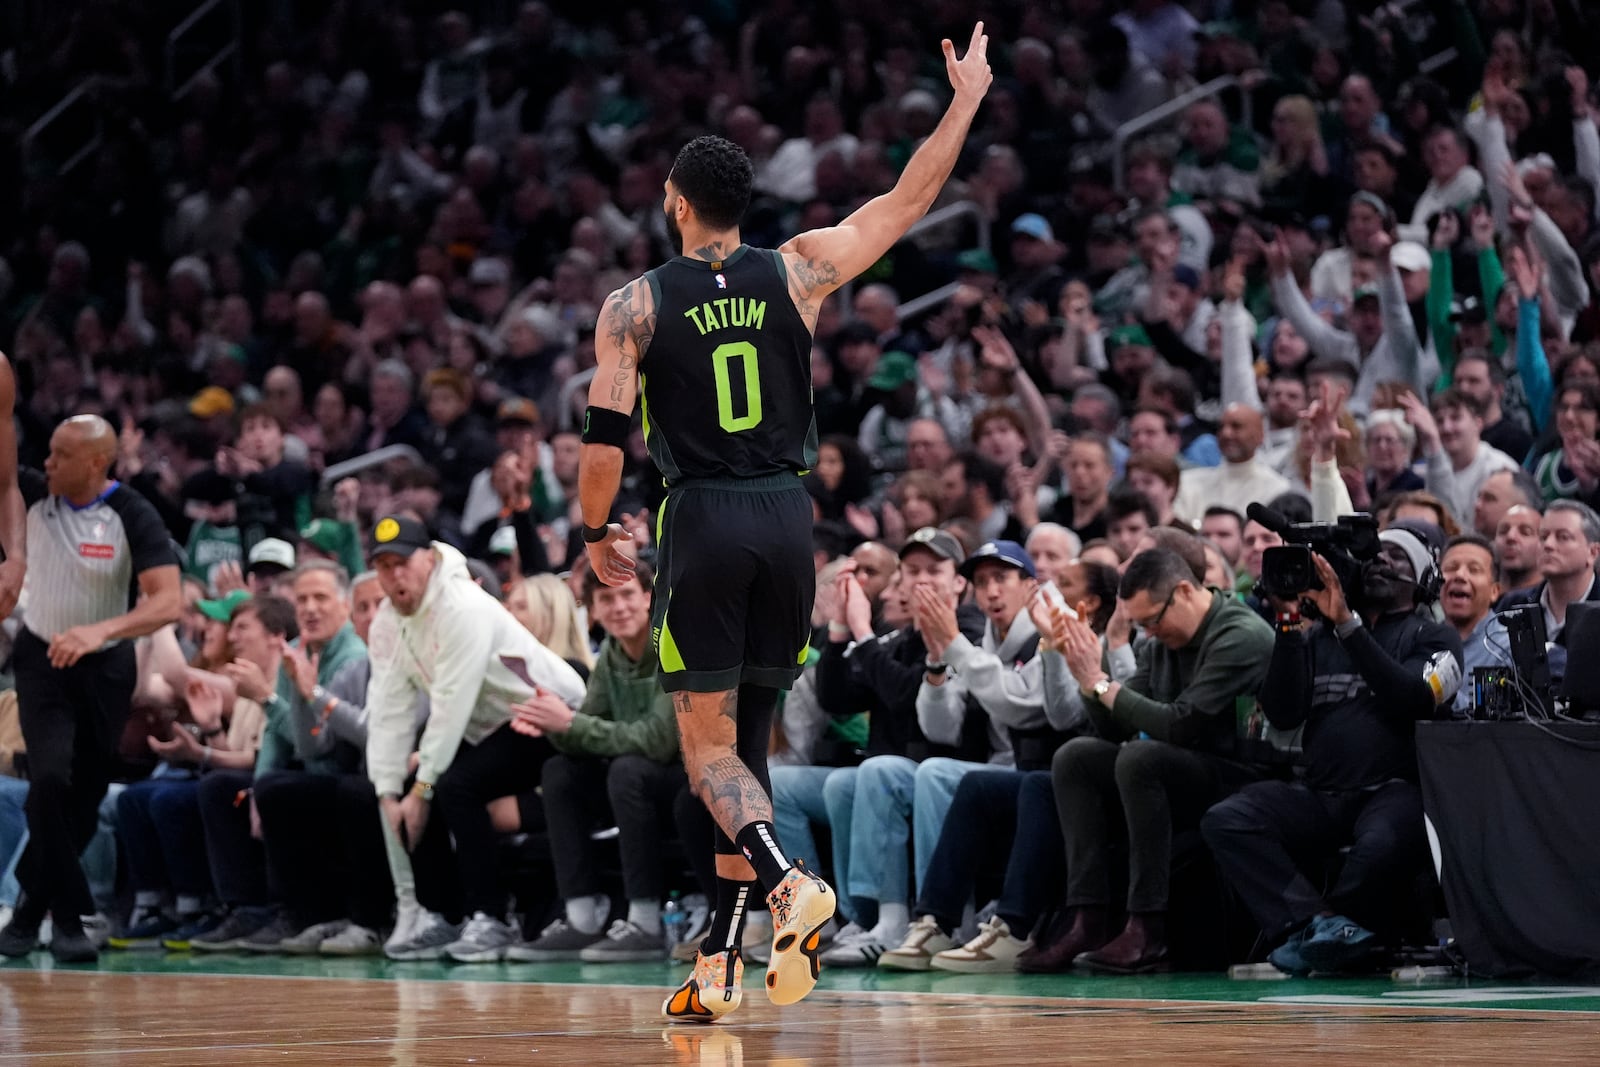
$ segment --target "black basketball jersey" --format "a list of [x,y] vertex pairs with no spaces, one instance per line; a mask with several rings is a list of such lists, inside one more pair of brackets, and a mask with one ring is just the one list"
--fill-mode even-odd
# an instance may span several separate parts
[[658,315],[654,335],[640,363],[640,387],[644,429],[649,452],[670,485],[685,479],[742,479],[809,470],[815,463],[818,439],[812,404],[810,365],[812,337],[789,294],[784,265],[779,252],[742,245],[725,260],[716,263],[678,256],[644,276],[652,288]]

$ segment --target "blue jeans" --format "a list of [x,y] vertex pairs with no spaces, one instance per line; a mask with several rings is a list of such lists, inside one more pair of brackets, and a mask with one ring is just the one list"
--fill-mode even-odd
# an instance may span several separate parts
[[198,779],[162,777],[135,782],[122,791],[117,803],[120,838],[125,852],[132,888],[136,891],[168,890],[181,895],[200,897],[210,891],[203,827],[199,818]]
[[28,837],[28,830],[24,806],[28,791],[28,783],[22,779],[0,775],[0,868],[4,869],[0,877],[0,904],[15,906],[20,889],[15,874],[15,869]]
[[832,839],[832,866],[835,885],[839,890],[839,905],[847,920],[864,927],[876,922],[875,900],[854,898],[848,890],[851,852],[852,818],[857,767],[774,766],[770,768],[774,823],[784,847],[790,854],[815,862],[819,857],[811,825],[824,822],[829,825]]
[[882,903],[910,903],[912,899],[906,847],[913,834],[916,885],[922,884],[957,786],[964,775],[989,765],[937,757],[918,763],[899,755],[868,758],[857,770],[852,818],[849,894]]

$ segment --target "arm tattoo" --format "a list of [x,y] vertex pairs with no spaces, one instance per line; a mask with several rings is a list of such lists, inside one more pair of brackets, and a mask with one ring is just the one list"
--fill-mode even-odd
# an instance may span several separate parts
[[612,383],[611,400],[620,409],[624,403],[626,389],[635,375],[638,360],[643,356],[653,338],[657,316],[647,281],[636,279],[609,296],[602,318],[605,334],[621,355]]
[[837,267],[832,261],[814,258],[790,264],[788,260],[784,261],[790,276],[790,288],[797,309],[806,321],[813,324],[819,311],[821,301],[816,295],[819,288],[833,289],[839,283],[840,275]]

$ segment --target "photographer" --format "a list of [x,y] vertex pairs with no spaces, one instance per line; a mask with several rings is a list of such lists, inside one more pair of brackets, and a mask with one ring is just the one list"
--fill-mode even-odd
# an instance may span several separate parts
[[[1438,594],[1438,532],[1424,524],[1401,523],[1379,534],[1379,554],[1361,568],[1354,609],[1331,563],[1319,553],[1311,557],[1322,588],[1305,590],[1300,601],[1314,606],[1321,620],[1304,625],[1296,609],[1279,612],[1275,647],[1258,700],[1270,724],[1281,731],[1303,728],[1303,776],[1296,782],[1269,781],[1251,785],[1209,810],[1200,826],[1218,864],[1269,936],[1286,939],[1268,958],[1289,973],[1336,972],[1368,959],[1380,945],[1374,930],[1393,928],[1394,902],[1426,854],[1413,722],[1432,717],[1438,704],[1449,704],[1460,678],[1461,642],[1455,630],[1421,610]],[[1351,847],[1331,891],[1319,893],[1321,873],[1347,844]]]

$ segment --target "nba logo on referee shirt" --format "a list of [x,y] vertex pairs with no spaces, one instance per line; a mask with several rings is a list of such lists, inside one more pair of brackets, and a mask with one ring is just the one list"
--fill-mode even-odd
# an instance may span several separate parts
[[719,273],[715,275],[716,283],[719,289],[725,290],[727,286],[726,278],[723,274]]

